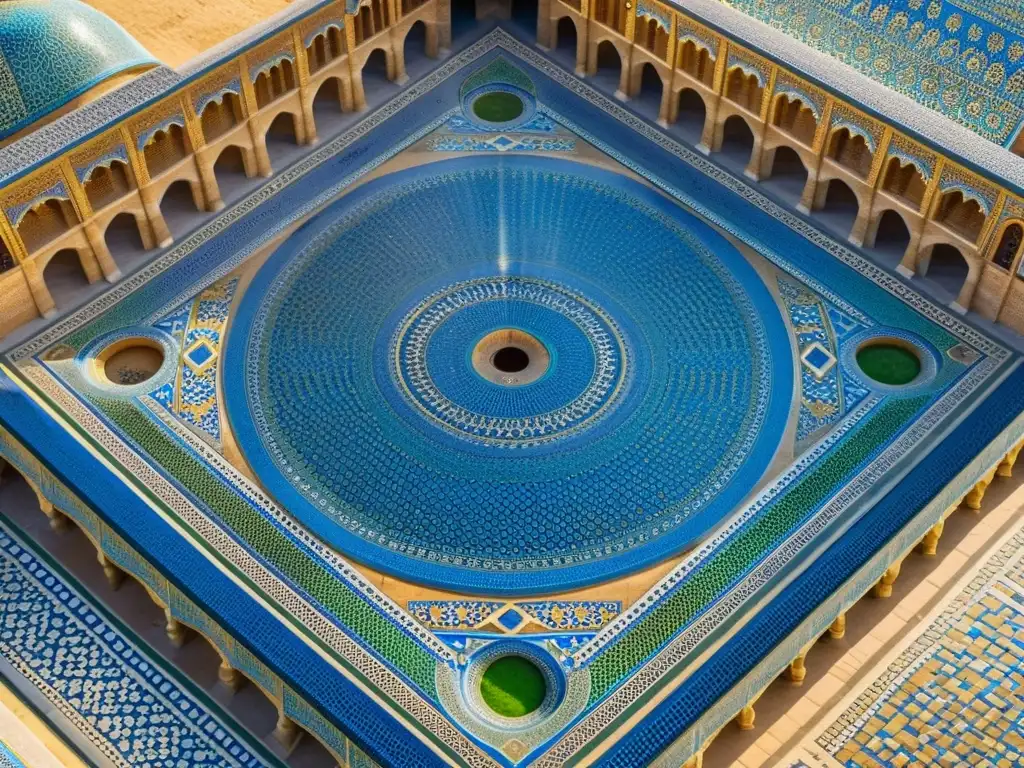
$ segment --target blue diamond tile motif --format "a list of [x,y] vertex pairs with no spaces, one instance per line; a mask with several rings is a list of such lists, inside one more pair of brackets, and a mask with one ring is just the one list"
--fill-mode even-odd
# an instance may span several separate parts
[[524,618],[518,611],[513,608],[500,615],[497,619],[497,622],[504,628],[509,631],[513,631],[522,624]]
[[203,342],[193,348],[186,354],[186,358],[193,367],[200,370],[209,360],[213,358],[215,354],[208,344]]
[[819,347],[816,347],[811,349],[805,357],[806,362],[815,368],[822,368],[833,359],[828,353]]

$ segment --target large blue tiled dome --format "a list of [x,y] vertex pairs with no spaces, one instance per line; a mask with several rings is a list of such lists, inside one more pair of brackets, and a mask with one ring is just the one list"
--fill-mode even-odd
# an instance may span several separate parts
[[0,5],[0,139],[38,120],[108,78],[129,69],[157,63],[149,53],[117,23],[104,14],[77,0],[4,0]]

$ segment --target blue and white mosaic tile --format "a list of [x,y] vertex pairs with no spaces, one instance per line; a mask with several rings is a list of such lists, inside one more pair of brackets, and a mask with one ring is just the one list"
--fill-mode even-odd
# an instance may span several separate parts
[[178,768],[182,766],[255,768],[278,764],[259,757],[220,715],[215,714],[164,669],[163,663],[149,656],[98,611],[85,596],[20,543],[0,523],[0,656],[48,697],[115,765]]

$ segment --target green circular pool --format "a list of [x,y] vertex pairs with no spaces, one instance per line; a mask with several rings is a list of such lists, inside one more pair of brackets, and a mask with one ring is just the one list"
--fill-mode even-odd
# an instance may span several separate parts
[[494,123],[504,123],[515,119],[522,115],[525,109],[522,99],[518,96],[512,93],[504,91],[495,91],[482,95],[473,101],[472,106],[473,113],[482,120]]
[[498,715],[512,718],[525,716],[538,709],[543,702],[547,692],[547,685],[544,676],[538,667],[528,659],[521,656],[510,655],[502,657],[491,663],[483,673],[480,684],[480,694],[486,704]]
[[907,347],[893,343],[883,342],[864,346],[857,353],[857,362],[862,371],[872,379],[883,384],[895,386],[908,384],[918,376],[921,370],[921,361],[917,354]]

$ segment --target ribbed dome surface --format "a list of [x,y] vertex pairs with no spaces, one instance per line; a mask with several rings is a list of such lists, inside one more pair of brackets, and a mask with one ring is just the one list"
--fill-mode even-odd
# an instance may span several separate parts
[[7,136],[45,116],[106,79],[131,68],[157,63],[149,53],[117,23],[104,14],[78,0],[3,0],[0,4],[0,138]]

